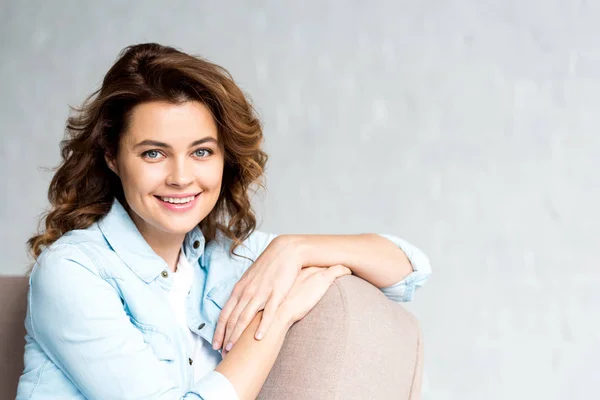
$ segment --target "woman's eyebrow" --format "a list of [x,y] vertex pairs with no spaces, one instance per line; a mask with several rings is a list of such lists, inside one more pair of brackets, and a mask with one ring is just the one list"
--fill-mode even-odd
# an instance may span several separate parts
[[[144,146],[152,146],[166,148],[170,149],[173,147],[166,143],[154,140],[147,139],[140,142],[134,145],[133,148]],[[191,143],[188,147],[192,147],[208,142],[213,142],[218,144],[218,141],[214,137],[208,136],[207,137],[197,140]]]

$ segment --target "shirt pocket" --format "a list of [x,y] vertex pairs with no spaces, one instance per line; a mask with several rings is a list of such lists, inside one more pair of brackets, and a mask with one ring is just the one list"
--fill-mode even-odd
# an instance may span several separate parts
[[134,326],[140,330],[143,335],[144,340],[152,349],[157,358],[162,361],[172,362],[176,359],[177,353],[177,349],[175,345],[171,340],[168,335],[162,332],[153,326],[139,322],[133,318],[130,318]]
[[210,290],[207,295],[207,299],[215,305],[221,310],[222,310],[225,304],[229,299],[237,280],[230,278],[226,278]]

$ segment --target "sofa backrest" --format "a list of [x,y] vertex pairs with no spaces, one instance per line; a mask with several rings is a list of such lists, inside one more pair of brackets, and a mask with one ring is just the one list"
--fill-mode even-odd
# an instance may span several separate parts
[[16,395],[16,391],[18,380],[23,370],[23,357],[25,341],[25,328],[24,323],[27,304],[28,278],[23,276],[0,276],[0,399],[14,399]]

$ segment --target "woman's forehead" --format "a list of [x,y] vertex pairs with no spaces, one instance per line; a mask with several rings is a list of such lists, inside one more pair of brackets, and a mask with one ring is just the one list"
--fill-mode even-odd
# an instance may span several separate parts
[[158,140],[163,142],[182,143],[192,142],[207,137],[218,139],[218,129],[211,112],[203,103],[191,101],[179,104],[163,102],[153,102],[141,104],[135,107],[132,112],[125,137],[128,143],[134,145],[143,140]]

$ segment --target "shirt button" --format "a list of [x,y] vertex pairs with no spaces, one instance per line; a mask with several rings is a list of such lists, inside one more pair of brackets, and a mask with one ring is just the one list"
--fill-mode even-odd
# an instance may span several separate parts
[[193,363],[193,360],[190,358],[188,360],[189,362],[190,367]]
[[194,249],[198,249],[200,247],[200,243],[197,239],[195,242],[194,240],[193,247]]
[[164,278],[167,278],[168,276],[168,272],[165,270],[161,272],[161,276]]
[[201,323],[198,327],[198,330],[201,330],[205,325],[205,323]]

